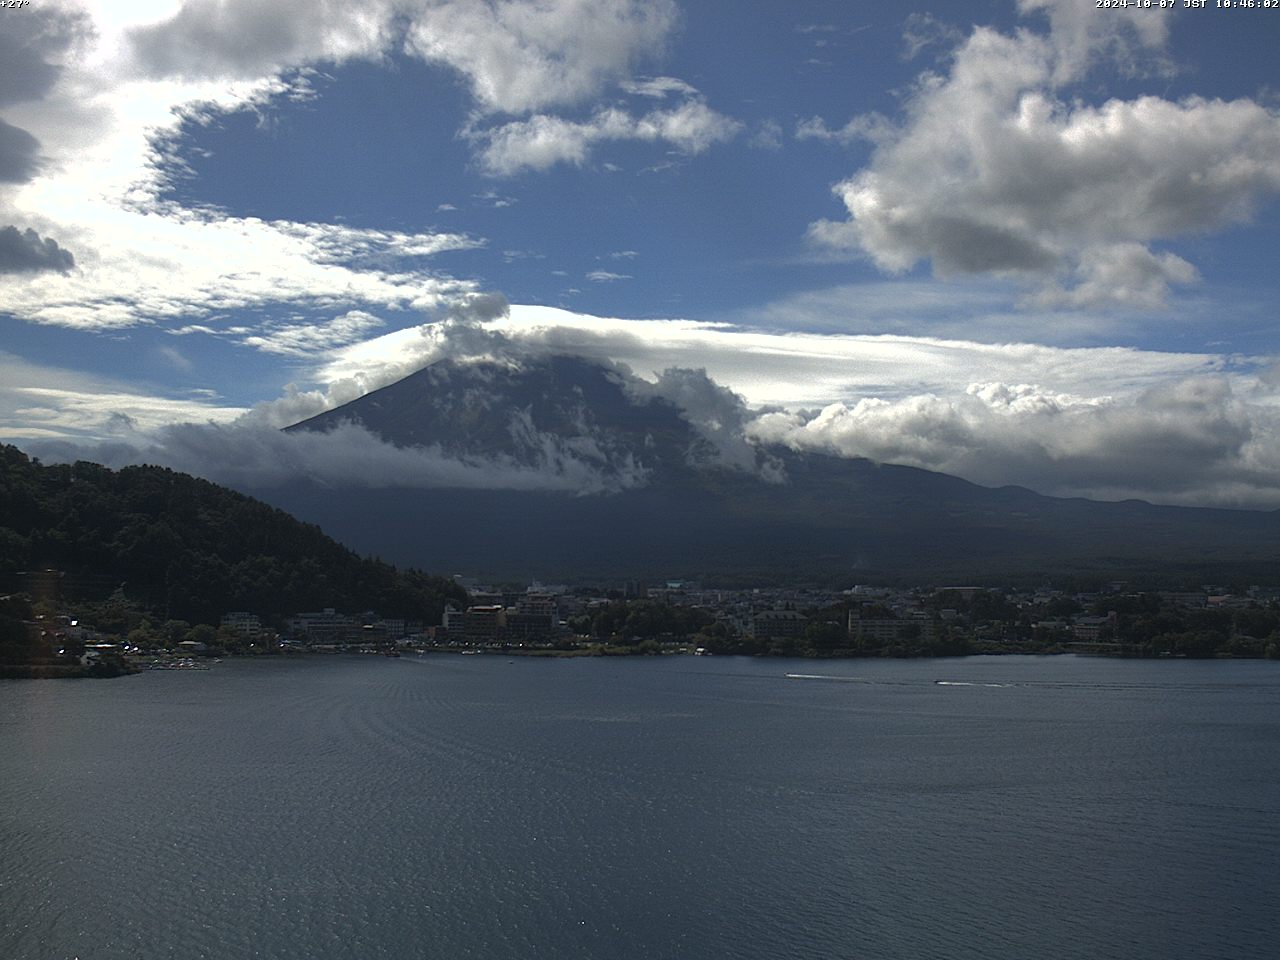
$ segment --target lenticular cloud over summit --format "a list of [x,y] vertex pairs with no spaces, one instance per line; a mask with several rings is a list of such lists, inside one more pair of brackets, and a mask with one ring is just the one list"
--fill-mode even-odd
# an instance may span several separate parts
[[[329,485],[549,489],[596,493],[643,486],[651,479],[640,464],[606,454],[587,421],[544,436],[528,422],[527,398],[508,395],[482,376],[467,386],[466,408],[500,407],[508,435],[521,431],[537,456],[518,458],[506,442],[450,449],[438,437],[422,436],[398,444],[340,416],[341,406],[440,362],[460,362],[464,369],[534,369],[554,357],[580,357],[620,383],[637,404],[656,398],[671,405],[715,452],[715,462],[785,483],[785,472],[769,466],[769,446],[922,467],[994,486],[1012,483],[1053,495],[1268,507],[1279,503],[1275,380],[1263,365],[1222,366],[1211,356],[967,343],[904,337],[750,334],[708,323],[611,320],[506,304],[495,296],[461,305],[453,318],[336,350],[320,374],[327,388],[291,392],[220,426],[182,425],[142,434],[135,429],[94,453],[114,463],[151,460],[237,484],[276,486],[306,477]],[[279,432],[284,427],[330,411],[325,433]],[[46,443],[44,451],[68,458],[70,449]],[[590,411],[590,404],[566,395],[559,400]],[[1030,370],[1038,374],[1038,384],[1013,379]],[[441,392],[439,404],[458,401]]]

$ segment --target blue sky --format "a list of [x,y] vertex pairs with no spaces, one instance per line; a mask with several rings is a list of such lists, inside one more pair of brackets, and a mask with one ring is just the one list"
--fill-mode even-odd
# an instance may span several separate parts
[[363,5],[225,0],[121,4],[35,1],[5,15],[0,71],[0,437],[47,456],[160,459],[200,472],[199,430],[268,430],[371,390],[439,356],[484,350],[466,330],[501,336],[506,350],[568,348],[624,363],[650,381],[669,366],[699,368],[744,398],[747,434],[757,439],[945,470],[985,483],[1022,483],[1047,492],[1237,506],[1280,507],[1276,330],[1280,117],[1275,66],[1280,10],[1102,9],[1080,0],[895,5],[635,2],[627,0],[377,0]]

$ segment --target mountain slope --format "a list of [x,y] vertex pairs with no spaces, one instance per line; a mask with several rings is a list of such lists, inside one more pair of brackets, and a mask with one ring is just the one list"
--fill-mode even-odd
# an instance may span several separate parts
[[827,579],[1031,579],[1062,574],[1185,578],[1269,578],[1280,553],[1280,514],[1167,507],[1138,502],[1108,503],[1046,497],[1021,488],[992,489],[924,470],[775,448],[725,455],[724,434],[704,411],[692,413],[617,372],[578,358],[553,357],[519,364],[441,363],[293,428],[312,431],[354,421],[398,446],[431,445],[458,457],[501,457],[532,466],[553,464],[546,451],[578,457],[604,479],[599,492],[584,497],[570,492],[479,489],[382,490],[372,497],[355,497],[305,484],[268,495],[292,511],[322,523],[345,542],[403,561],[500,576],[576,578],[691,576],[727,580]]
[[65,571],[64,593],[80,588],[86,599],[98,599],[122,582],[130,598],[138,599],[162,617],[215,623],[228,610],[247,610],[271,617],[330,606],[353,612],[372,608],[381,613],[437,621],[446,601],[463,602],[466,595],[452,582],[359,557],[317,529],[254,499],[197,478],[158,467],[128,467],[117,472],[93,463],[44,466],[11,446],[0,446],[0,581],[8,591],[24,588],[18,571],[51,567]]
[[605,489],[692,481],[697,467],[716,463],[717,451],[672,402],[660,396],[638,394],[645,384],[626,374],[576,357],[560,355],[522,364],[437,362],[399,381],[291,427],[286,431],[330,430],[342,423],[356,423],[399,447],[433,447],[447,456],[552,470],[570,461],[595,474]]

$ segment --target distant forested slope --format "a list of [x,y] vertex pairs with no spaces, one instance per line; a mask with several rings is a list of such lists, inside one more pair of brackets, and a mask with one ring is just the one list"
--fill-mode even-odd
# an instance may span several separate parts
[[0,591],[21,590],[30,579],[18,573],[48,568],[62,570],[63,596],[109,592],[123,582],[126,594],[163,617],[215,623],[228,610],[248,610],[270,618],[329,606],[351,613],[370,609],[386,616],[403,616],[437,623],[446,602],[465,603],[465,593],[452,581],[357,556],[319,530],[259,501],[195,477],[150,465],[113,471],[98,464],[44,465],[12,446],[0,445],[0,585]]

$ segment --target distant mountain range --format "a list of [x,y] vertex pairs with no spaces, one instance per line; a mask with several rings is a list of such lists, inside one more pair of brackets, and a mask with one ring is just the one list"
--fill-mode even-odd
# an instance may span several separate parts
[[[1280,568],[1280,513],[1157,506],[1138,501],[1105,502],[1047,497],[1019,487],[989,488],[921,469],[750,444],[733,429],[731,405],[714,410],[701,401],[732,396],[710,384],[648,384],[625,371],[577,357],[556,355],[516,361],[442,362],[288,429],[323,432],[353,422],[396,446],[426,448],[474,465],[546,478],[546,489],[387,489],[355,492],[305,484],[258,494],[329,532],[357,550],[441,572],[460,571],[498,578],[566,578],[576,580],[699,578],[710,582],[821,581],[845,583],[869,580],[1029,582],[1046,578],[1162,579],[1171,582],[1271,580]],[[699,404],[682,402],[681,388],[698,387]]]

